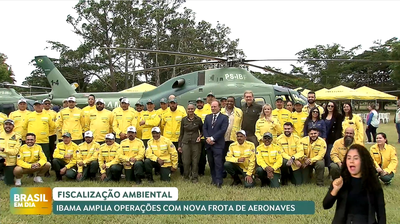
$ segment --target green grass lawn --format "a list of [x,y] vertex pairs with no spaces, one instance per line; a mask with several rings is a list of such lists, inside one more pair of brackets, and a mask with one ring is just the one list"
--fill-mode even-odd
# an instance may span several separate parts
[[[295,187],[291,185],[283,187],[279,189],[259,188],[260,182],[254,189],[245,189],[242,187],[230,187],[231,178],[224,179],[225,185],[220,189],[210,185],[211,178],[209,173],[200,178],[198,185],[183,181],[179,175],[179,172],[175,172],[171,183],[161,183],[155,175],[155,184],[148,184],[145,180],[141,187],[177,187],[179,190],[179,200],[185,201],[206,200],[229,200],[233,201],[252,200],[264,201],[271,200],[301,200],[314,201],[316,206],[316,210],[314,215],[48,215],[44,216],[34,215],[14,215],[10,213],[9,204],[9,195],[11,187],[5,186],[3,182],[0,185],[0,223],[16,223],[20,224],[31,223],[105,223],[109,224],[118,223],[219,223],[286,223],[305,223],[309,224],[330,223],[334,215],[335,206],[329,210],[322,209],[322,201],[328,189],[330,182],[326,176],[325,181],[325,187],[318,187],[314,184],[306,185]],[[383,186],[385,195],[387,223],[400,223],[399,203],[400,199],[400,179],[396,176],[391,186]],[[111,183],[89,182],[77,183],[72,181],[54,182],[55,176],[48,178],[44,178],[45,183],[39,186],[47,187],[71,187],[75,186],[88,187],[128,187],[133,185],[122,180],[120,183]],[[391,118],[391,123],[387,124],[381,124],[378,129],[378,132],[385,132],[388,136],[389,142],[399,149],[400,144],[397,144],[397,133]],[[33,179],[24,177],[22,181],[23,187],[29,187],[38,186],[37,184],[33,184]],[[365,145],[369,147],[372,145]]]

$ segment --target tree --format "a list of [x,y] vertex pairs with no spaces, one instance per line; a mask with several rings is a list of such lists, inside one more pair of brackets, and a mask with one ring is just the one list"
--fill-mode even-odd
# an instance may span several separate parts
[[13,84],[16,82],[14,73],[13,72],[11,68],[6,62],[7,58],[8,59],[6,55],[2,53],[0,53],[0,83],[7,82]]

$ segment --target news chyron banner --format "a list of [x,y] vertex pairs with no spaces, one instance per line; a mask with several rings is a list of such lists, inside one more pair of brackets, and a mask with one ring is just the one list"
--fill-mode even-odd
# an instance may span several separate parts
[[121,214],[151,215],[162,214],[175,215],[183,214],[188,215],[192,214],[201,215],[238,215],[242,214],[251,215],[308,215],[315,214],[315,203],[312,201],[178,201],[178,189],[174,187],[117,187],[113,188],[103,187],[57,187],[52,189],[50,188],[11,188],[10,200],[11,212],[14,214],[39,214],[44,215],[48,214],[77,215],[112,214],[116,215]]

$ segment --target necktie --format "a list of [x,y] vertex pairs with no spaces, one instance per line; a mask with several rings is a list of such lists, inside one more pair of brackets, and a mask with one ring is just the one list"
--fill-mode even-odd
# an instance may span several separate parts
[[212,125],[212,129],[214,126],[216,121],[216,117],[217,117],[215,113],[213,116]]

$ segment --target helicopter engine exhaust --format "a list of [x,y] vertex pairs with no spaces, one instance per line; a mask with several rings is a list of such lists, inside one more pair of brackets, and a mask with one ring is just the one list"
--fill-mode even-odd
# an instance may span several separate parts
[[172,88],[179,88],[183,87],[183,86],[185,83],[185,79],[182,78],[177,80],[173,83]]

